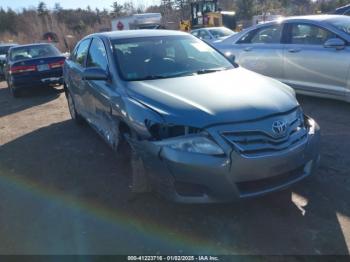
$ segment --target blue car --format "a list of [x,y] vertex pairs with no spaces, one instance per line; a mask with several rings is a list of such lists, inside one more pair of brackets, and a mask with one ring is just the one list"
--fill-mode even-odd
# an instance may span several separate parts
[[14,97],[19,97],[21,90],[38,86],[44,86],[61,85],[63,82],[62,69],[65,59],[65,57],[56,47],[51,44],[32,44],[28,45],[21,45],[10,48],[7,58],[5,72],[8,85],[10,91]]

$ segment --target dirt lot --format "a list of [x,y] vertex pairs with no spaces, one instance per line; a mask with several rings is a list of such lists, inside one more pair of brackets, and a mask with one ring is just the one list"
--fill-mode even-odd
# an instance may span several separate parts
[[53,90],[38,90],[19,99],[11,98],[4,82],[0,85],[0,254],[7,254],[165,254],[336,254],[350,254],[350,104],[337,101],[305,97],[298,98],[306,111],[321,124],[323,134],[321,167],[317,175],[295,186],[289,190],[257,199],[222,205],[181,205],[167,202],[152,195],[143,195],[132,201],[125,197],[128,169],[89,127],[78,127],[70,119],[64,94]]

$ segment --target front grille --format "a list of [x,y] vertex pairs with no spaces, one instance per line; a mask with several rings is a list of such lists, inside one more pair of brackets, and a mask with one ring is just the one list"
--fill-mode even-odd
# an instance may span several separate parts
[[[234,145],[235,149],[241,154],[249,157],[260,156],[271,154],[286,150],[299,144],[306,140],[308,132],[302,116],[296,112],[277,118],[267,119],[257,123],[243,125],[240,130],[223,132],[222,134],[225,139]],[[272,131],[272,123],[277,119],[285,119],[287,125],[287,129],[285,133],[282,137],[276,137]],[[264,128],[259,129],[258,126],[263,126]]]

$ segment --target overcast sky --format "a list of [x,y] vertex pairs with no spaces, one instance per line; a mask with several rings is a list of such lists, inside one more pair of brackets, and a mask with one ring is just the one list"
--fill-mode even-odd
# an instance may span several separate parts
[[[89,5],[93,9],[97,7],[101,9],[105,8],[110,9],[112,4],[114,0],[75,0],[43,0],[47,4],[48,8],[53,8],[56,3],[60,3],[61,6],[65,8],[85,8]],[[40,1],[34,0],[0,0],[0,7],[5,8],[10,7],[16,10],[20,9],[24,7],[28,8],[29,7],[36,7]],[[136,6],[143,5],[147,6],[161,3],[160,0],[131,0]],[[119,0],[118,3],[122,4],[125,2],[130,2],[130,0]]]

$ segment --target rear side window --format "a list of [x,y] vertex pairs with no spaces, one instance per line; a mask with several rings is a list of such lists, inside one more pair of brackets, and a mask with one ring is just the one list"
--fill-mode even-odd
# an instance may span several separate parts
[[76,52],[76,53],[73,58],[73,61],[80,65],[84,67],[85,60],[88,52],[89,45],[91,40],[89,39],[85,39],[87,40],[82,41],[79,46]]
[[93,40],[89,50],[89,53],[87,59],[87,67],[97,67],[106,71],[108,67],[107,56],[106,52],[105,47],[101,39],[95,38]]
[[240,44],[279,44],[281,41],[282,31],[283,25],[279,24],[275,24],[277,25],[272,25],[260,28],[249,32],[242,37],[238,42]]

